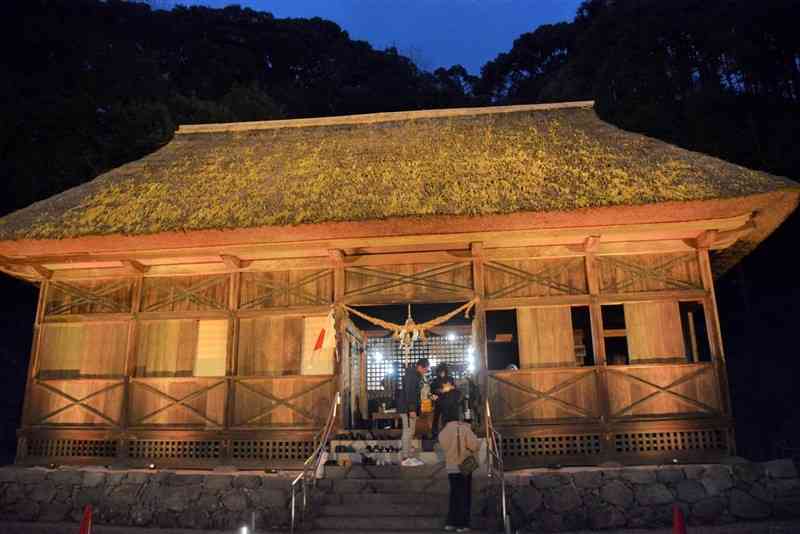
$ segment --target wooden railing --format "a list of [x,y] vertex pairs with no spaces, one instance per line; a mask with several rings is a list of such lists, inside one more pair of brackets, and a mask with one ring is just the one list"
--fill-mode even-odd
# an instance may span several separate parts
[[284,429],[317,429],[323,427],[335,394],[336,385],[333,375],[294,375],[274,377],[163,377],[35,379],[32,384],[26,420],[28,426],[61,428],[65,427],[120,428],[125,427],[144,429],[174,428],[204,430],[218,430],[229,428],[245,430]]
[[711,363],[694,363],[692,364],[660,364],[616,366],[607,366],[607,373],[610,419],[649,418],[667,416],[721,416],[720,388],[715,371],[715,366]]
[[600,390],[600,367],[551,368],[491,372],[488,376],[487,386],[495,423],[499,426],[526,426],[548,424],[563,424],[673,417],[713,417],[722,415],[719,384],[713,363],[610,365],[603,368],[607,385],[604,391]]
[[598,389],[596,368],[590,367],[577,367],[493,372],[488,375],[488,393],[495,424],[501,426],[530,425],[540,423],[548,423],[590,421],[598,420],[600,416],[597,400]]
[[318,428],[324,425],[334,397],[336,385],[333,375],[300,375],[296,376],[268,377],[234,377],[230,378],[233,389],[234,404],[231,427],[247,429],[269,427]]

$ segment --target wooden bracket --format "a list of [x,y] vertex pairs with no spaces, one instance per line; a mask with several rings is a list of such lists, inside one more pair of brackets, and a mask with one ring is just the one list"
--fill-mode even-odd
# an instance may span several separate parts
[[586,238],[584,242],[584,251],[591,254],[596,253],[599,249],[600,241],[602,236],[597,235],[593,235]]
[[330,258],[335,266],[340,266],[344,265],[345,261],[345,256],[342,250],[338,249],[329,249],[328,252]]
[[122,267],[132,274],[144,274],[149,270],[149,266],[144,265],[136,260],[120,260]]
[[232,255],[224,255],[223,253],[220,257],[224,263],[227,268],[232,269],[240,269],[250,263],[242,261],[239,257]]
[[44,279],[50,279],[54,272],[39,264],[29,264],[28,267],[39,276]]
[[472,257],[477,258],[484,258],[484,242],[472,242],[470,245],[470,250]]
[[695,244],[696,248],[701,249],[708,249],[714,244],[717,239],[719,232],[716,230],[706,230],[701,233],[697,236],[695,240]]

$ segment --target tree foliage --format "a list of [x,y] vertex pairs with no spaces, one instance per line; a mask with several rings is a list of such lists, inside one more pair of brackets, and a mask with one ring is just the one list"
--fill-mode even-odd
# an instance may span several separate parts
[[762,2],[743,0],[588,0],[581,5],[573,22],[542,26],[517,38],[512,49],[484,65],[479,90],[493,102],[523,102],[596,99],[598,112],[611,122],[698,150],[771,172],[797,177],[800,154],[790,149],[800,124],[800,41],[795,22],[800,19],[800,4],[795,0],[769,0]]
[[352,40],[337,24],[321,19],[278,19],[267,13],[240,8],[177,7],[169,11],[152,9],[144,4],[118,1],[74,0],[30,0],[10,2],[0,27],[14,51],[0,67],[0,98],[4,120],[0,124],[0,176],[16,196],[5,211],[20,207],[88,180],[105,170],[148,153],[168,141],[179,123],[226,122],[402,110],[473,104],[470,94],[472,78],[459,66],[430,73],[422,71],[394,49],[375,50],[366,42]]

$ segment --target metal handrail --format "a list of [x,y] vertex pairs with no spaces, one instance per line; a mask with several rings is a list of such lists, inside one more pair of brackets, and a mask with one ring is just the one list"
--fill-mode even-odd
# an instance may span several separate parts
[[[316,474],[320,466],[326,446],[330,439],[331,433],[335,425],[337,410],[341,402],[341,397],[340,392],[337,392],[325,425],[318,435],[318,444],[313,453],[304,461],[302,472],[291,482],[291,521],[290,532],[294,534],[297,521],[296,516],[297,504],[296,506],[297,487],[301,484],[302,492],[302,505],[300,509],[300,519],[303,520],[305,515],[308,504],[308,487],[310,481],[315,484],[316,480]],[[309,472],[312,476],[309,482]]]
[[511,525],[510,516],[508,512],[506,486],[504,474],[504,469],[502,447],[502,436],[495,428],[492,420],[490,404],[488,399],[485,400],[485,429],[487,441],[487,459],[488,477],[499,481],[500,491],[500,510],[503,521],[503,529],[505,534],[511,534]]

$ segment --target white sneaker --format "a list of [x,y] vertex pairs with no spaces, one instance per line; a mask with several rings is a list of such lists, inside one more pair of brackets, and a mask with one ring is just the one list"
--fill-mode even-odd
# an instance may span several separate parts
[[426,465],[421,460],[414,458],[407,458],[401,462],[401,465],[405,467],[416,467]]
[[451,525],[445,525],[443,529],[445,531],[456,531],[457,529],[457,528]]
[[456,532],[460,533],[464,532],[468,532],[471,531],[470,527],[462,527],[456,529]]

